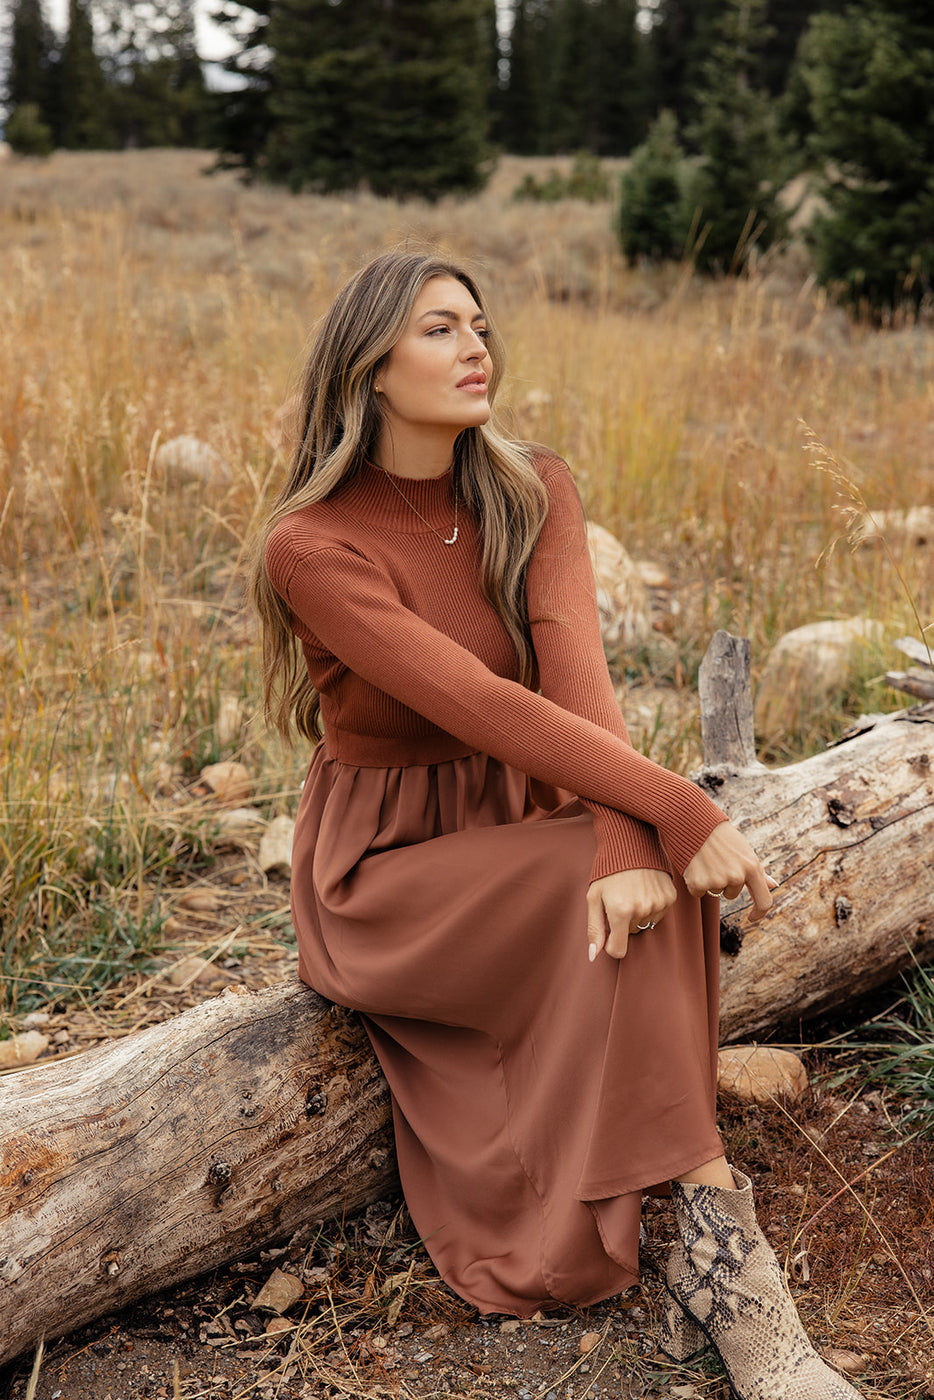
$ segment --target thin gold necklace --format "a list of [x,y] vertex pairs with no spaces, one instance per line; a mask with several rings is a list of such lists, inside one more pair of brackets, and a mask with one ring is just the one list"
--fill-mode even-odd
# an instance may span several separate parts
[[429,522],[405,495],[394,479],[393,475],[384,469],[380,468],[386,478],[407,505],[428,527],[446,545],[450,546],[456,543],[458,536],[458,510],[459,498],[456,483],[454,487],[454,527],[452,536],[447,538]]

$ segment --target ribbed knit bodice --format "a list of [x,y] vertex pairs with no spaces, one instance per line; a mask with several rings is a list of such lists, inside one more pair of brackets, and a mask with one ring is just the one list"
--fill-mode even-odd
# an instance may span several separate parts
[[440,763],[482,751],[547,783],[579,794],[594,811],[598,850],[595,874],[634,867],[664,869],[667,865],[651,826],[658,827],[672,863],[681,871],[724,815],[698,788],[634,753],[614,698],[603,655],[580,503],[566,464],[544,452],[534,460],[549,493],[549,512],[528,572],[527,595],[541,694],[519,685],[516,654],[498,614],[482,596],[478,574],[478,528],[461,501],[456,544],[445,545],[454,528],[454,487],[451,473],[428,480],[396,479],[369,465],[326,500],[297,511],[275,526],[267,545],[266,562],[273,585],[289,605],[311,679],[320,693],[326,749],[339,762],[374,767]]

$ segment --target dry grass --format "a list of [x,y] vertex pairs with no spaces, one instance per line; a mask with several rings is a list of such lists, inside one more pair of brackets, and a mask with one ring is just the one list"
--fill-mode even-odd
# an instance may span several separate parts
[[[179,151],[55,156],[47,162],[9,161],[0,168],[0,231],[6,253],[0,324],[0,568],[5,627],[1,673],[7,704],[0,733],[0,970],[7,975],[7,1011],[29,1004],[17,991],[33,965],[82,948],[88,990],[111,975],[99,960],[117,908],[124,922],[126,962],[143,957],[160,941],[157,885],[185,862],[195,869],[211,849],[210,820],[186,787],[206,760],[239,756],[253,768],[267,810],[291,806],[304,760],[277,747],[258,723],[255,636],[242,606],[243,553],[283,462],[269,431],[297,370],[307,332],[341,278],[372,251],[407,240],[436,243],[479,266],[513,353],[505,414],[517,431],[556,444],[575,465],[589,509],[635,552],[670,568],[680,609],[666,659],[635,657],[635,671],[688,691],[710,632],[719,625],[751,636],[757,664],[776,635],[807,620],[862,612],[911,631],[912,618],[899,582],[883,553],[837,553],[820,569],[816,561],[839,529],[833,481],[815,470],[802,446],[801,419],[822,438],[876,509],[915,505],[929,494],[934,336],[911,324],[882,335],[852,324],[813,288],[796,253],[737,283],[698,283],[679,271],[631,272],[615,250],[610,203],[517,204],[509,196],[532,161],[505,160],[485,193],[466,202],[396,205],[361,196],[323,199],[240,185],[228,174],[204,178],[205,154]],[[185,432],[208,441],[232,467],[229,483],[211,490],[166,479],[153,468],[157,443]],[[689,721],[680,730],[642,735],[653,755],[685,768],[697,752]],[[931,574],[923,554],[899,562],[923,618],[930,614]],[[852,700],[882,709],[894,699],[866,684]],[[821,714],[795,744],[818,743],[832,716]]]

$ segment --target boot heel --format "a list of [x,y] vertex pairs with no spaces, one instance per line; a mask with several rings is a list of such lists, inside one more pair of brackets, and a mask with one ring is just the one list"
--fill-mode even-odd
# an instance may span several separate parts
[[669,1295],[666,1300],[659,1337],[659,1345],[661,1350],[669,1359],[680,1362],[686,1361],[700,1352],[708,1345],[707,1338],[702,1330],[682,1309],[675,1299]]

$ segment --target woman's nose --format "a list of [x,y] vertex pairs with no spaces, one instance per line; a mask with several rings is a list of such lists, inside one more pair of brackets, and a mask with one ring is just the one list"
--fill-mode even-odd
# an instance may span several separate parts
[[487,346],[485,341],[476,332],[471,329],[468,336],[464,352],[465,358],[474,359],[479,359],[485,357],[487,353]]

